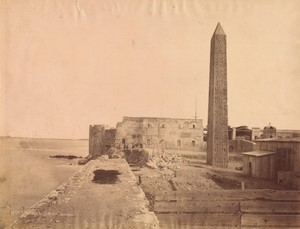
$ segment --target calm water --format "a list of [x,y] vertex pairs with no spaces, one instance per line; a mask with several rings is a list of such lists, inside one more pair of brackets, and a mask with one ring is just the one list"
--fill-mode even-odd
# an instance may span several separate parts
[[71,160],[50,158],[51,155],[72,155],[85,157],[88,153],[88,140],[47,140],[39,139],[1,138],[0,143],[0,215],[2,218],[2,223],[0,220],[0,227],[9,223],[27,209],[33,205],[66,180],[81,167],[77,164],[78,159]]

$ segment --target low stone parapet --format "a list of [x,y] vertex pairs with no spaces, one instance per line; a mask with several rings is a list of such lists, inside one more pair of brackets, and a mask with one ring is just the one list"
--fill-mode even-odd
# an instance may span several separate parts
[[66,182],[50,193],[46,197],[29,209],[8,228],[143,228],[159,228],[159,223],[154,213],[148,210],[148,202],[142,189],[138,186],[137,181],[128,164],[124,159],[108,159],[101,158],[91,161],[71,177]]

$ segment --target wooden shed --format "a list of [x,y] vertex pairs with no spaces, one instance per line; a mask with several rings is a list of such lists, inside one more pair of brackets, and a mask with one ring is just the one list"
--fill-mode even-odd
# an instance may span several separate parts
[[249,175],[247,176],[251,177],[270,179],[276,179],[277,177],[276,164],[276,154],[275,152],[265,151],[254,151],[250,152],[242,153],[243,157],[243,168],[244,174]]
[[277,160],[276,164],[278,172],[279,171],[293,171],[299,173],[300,173],[300,138],[286,138],[284,139],[262,139],[255,141],[258,145],[258,150],[263,151],[276,152]]

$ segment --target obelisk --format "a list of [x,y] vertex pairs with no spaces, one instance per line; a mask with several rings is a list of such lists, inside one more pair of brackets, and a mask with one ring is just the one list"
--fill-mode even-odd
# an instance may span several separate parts
[[211,39],[210,64],[209,91],[208,123],[207,150],[207,164],[217,167],[226,168],[228,167],[228,118],[227,95],[227,73],[226,40],[226,36],[219,22]]

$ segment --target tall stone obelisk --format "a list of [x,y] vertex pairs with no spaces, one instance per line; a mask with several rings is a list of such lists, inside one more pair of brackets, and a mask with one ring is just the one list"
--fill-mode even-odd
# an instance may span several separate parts
[[228,168],[228,118],[227,95],[227,69],[226,36],[219,22],[211,39],[210,66],[209,91],[208,125],[207,148],[207,164],[217,167]]

